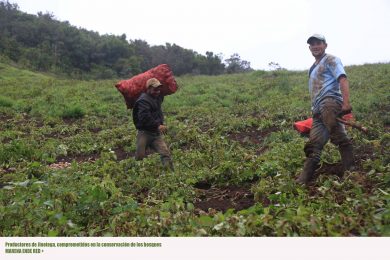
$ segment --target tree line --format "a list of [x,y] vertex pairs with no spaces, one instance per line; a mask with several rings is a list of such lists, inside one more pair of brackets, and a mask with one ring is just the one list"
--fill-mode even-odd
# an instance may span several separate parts
[[175,44],[166,43],[165,45],[151,46],[144,40],[127,40],[125,33],[119,36],[106,34],[102,35],[96,32],[73,26],[67,21],[57,21],[53,14],[38,12],[36,16],[19,11],[19,5],[4,1],[0,1],[0,55],[30,69],[65,74],[75,78],[92,78],[96,79],[121,78],[127,78],[164,63],[169,64],[175,75],[194,74],[217,75],[227,73],[237,73],[251,71],[250,62],[241,59],[237,53],[233,54],[230,58],[223,61],[222,55],[208,52],[204,56],[192,50],[183,48]]

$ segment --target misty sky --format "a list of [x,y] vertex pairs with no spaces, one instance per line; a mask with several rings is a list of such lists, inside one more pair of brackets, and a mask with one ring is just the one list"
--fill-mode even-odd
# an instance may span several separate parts
[[271,0],[267,1],[253,0],[199,0],[195,1],[175,0],[148,0],[144,1],[114,0],[107,1],[99,0],[90,1],[76,0],[9,0],[9,2],[18,4],[21,11],[34,14],[39,11],[52,13],[58,21],[66,21],[75,26],[105,34],[121,35],[125,32],[128,40],[141,39],[146,41],[151,45],[165,45],[165,43],[174,43],[184,48],[193,50],[201,54],[211,51],[217,54],[222,53],[225,60],[234,53],[238,53],[242,59],[249,61],[254,69],[269,69],[268,63],[273,61],[290,70],[306,70],[314,61],[305,42],[312,33],[324,34],[328,43],[327,52],[340,57],[344,65],[355,65],[367,63],[390,62],[390,0],[334,0],[320,1],[298,0]]

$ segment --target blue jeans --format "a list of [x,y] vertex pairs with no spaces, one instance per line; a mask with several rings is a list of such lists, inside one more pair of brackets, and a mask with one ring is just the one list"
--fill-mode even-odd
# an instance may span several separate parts
[[313,115],[313,124],[310,133],[309,141],[305,145],[304,150],[307,158],[311,159],[317,163],[320,161],[320,157],[324,146],[329,140],[340,148],[352,146],[352,144],[346,133],[344,125],[336,120],[341,112],[342,105],[333,98],[327,98],[321,103],[319,113]]

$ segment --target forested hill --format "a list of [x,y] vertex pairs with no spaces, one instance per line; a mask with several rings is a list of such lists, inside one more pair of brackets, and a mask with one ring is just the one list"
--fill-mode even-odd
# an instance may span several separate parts
[[226,73],[236,73],[251,70],[249,62],[241,60],[239,54],[234,54],[223,62],[221,56],[207,51],[206,56],[189,49],[185,49],[175,44],[166,43],[166,45],[150,46],[145,40],[127,40],[125,33],[120,36],[112,35],[101,35],[96,32],[73,26],[68,22],[56,20],[53,14],[40,12],[36,15],[27,14],[19,10],[18,5],[5,1],[0,1],[0,57],[13,61],[24,67],[35,70],[66,74],[73,77],[82,78],[115,78],[120,77],[125,78],[147,70],[159,64],[165,63],[169,64],[176,75],[189,74],[197,74],[216,75]]

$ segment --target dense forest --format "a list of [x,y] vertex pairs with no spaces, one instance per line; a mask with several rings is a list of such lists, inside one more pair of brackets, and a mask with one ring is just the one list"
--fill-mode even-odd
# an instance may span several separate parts
[[102,35],[96,32],[73,26],[67,21],[57,21],[53,14],[40,12],[36,15],[27,14],[19,10],[19,6],[8,1],[0,1],[0,57],[8,59],[26,68],[41,71],[67,75],[76,78],[86,78],[102,79],[119,77],[124,78],[137,74],[163,63],[169,64],[175,75],[192,74],[217,75],[227,73],[238,73],[252,70],[249,62],[241,59],[236,52],[223,62],[222,55],[207,51],[205,56],[191,50],[183,48],[175,44],[167,43],[165,45],[151,46],[144,40],[128,40],[125,34],[119,36],[106,34]]

